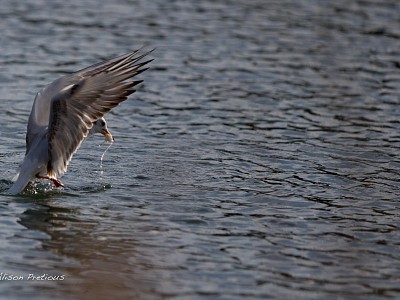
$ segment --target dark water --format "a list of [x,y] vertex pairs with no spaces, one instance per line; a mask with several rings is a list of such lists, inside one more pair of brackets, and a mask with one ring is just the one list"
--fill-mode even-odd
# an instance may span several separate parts
[[[24,277],[23,281],[0,279],[0,299],[98,299],[400,299],[399,165],[400,129],[400,2],[396,1],[129,1],[5,1],[0,7],[0,98],[1,171],[0,184],[0,272]],[[6,190],[23,155],[26,123],[35,93],[44,85],[65,73],[77,70],[108,57],[143,46],[157,47],[151,69],[141,75],[145,82],[134,96],[106,117],[117,142],[106,153],[100,170],[100,158],[106,147],[99,136],[89,139],[76,154],[64,178],[65,190],[44,192],[47,182],[28,196],[8,196]],[[43,280],[26,280],[29,275],[48,277]]]

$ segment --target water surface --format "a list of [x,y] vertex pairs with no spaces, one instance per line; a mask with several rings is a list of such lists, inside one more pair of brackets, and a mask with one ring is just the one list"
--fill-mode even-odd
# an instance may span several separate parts
[[[0,7],[0,87],[1,168],[0,185],[0,273],[24,276],[24,280],[0,280],[0,298],[9,299],[187,299],[392,299],[400,297],[399,212],[399,146],[400,34],[398,1],[138,1],[118,0],[108,3],[97,1],[7,1]],[[44,182],[26,196],[9,196],[6,191],[23,156],[26,124],[35,94],[40,88],[58,77],[109,57],[144,46],[157,47],[151,69],[140,76],[146,81],[133,96],[106,117],[116,141],[106,153],[100,170],[100,158],[106,147],[100,136],[88,139],[76,154],[62,179],[66,189],[57,191]],[[26,280],[30,273],[47,280]],[[48,280],[49,276],[63,276],[64,280]]]

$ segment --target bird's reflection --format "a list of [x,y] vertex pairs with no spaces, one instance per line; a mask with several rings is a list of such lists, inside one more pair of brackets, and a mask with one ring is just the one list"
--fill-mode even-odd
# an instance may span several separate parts
[[[148,288],[148,283],[144,284],[141,274],[137,271],[135,253],[135,241],[117,230],[107,220],[103,220],[105,224],[81,212],[81,209],[61,206],[59,201],[52,201],[51,196],[43,195],[36,197],[35,202],[20,215],[19,223],[30,230],[39,231],[46,234],[46,239],[41,234],[39,239],[41,244],[40,250],[50,255],[46,257],[49,261],[48,268],[54,268],[49,273],[65,274],[65,280],[56,284],[58,292],[70,296],[75,294],[81,299],[110,299],[114,297],[121,299],[137,299],[144,290]],[[31,198],[20,201],[33,201]]]

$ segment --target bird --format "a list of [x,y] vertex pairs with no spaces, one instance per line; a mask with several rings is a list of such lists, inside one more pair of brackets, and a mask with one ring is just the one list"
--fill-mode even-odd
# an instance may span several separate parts
[[108,130],[104,116],[112,109],[124,101],[135,91],[134,87],[144,81],[131,79],[147,70],[147,65],[154,59],[142,60],[154,50],[143,52],[141,48],[125,54],[93,65],[68,75],[58,78],[40,90],[35,97],[28,121],[26,137],[26,151],[13,185],[7,190],[11,194],[18,194],[23,192],[28,183],[36,178],[49,180],[57,187],[65,187],[59,178],[67,171],[68,165],[73,155],[87,136],[91,134],[102,133],[108,141],[113,141],[112,136]]

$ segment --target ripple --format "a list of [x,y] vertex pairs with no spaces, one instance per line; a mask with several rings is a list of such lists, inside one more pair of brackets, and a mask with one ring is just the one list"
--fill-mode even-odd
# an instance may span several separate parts
[[[399,7],[397,1],[334,1],[249,1],[245,3],[213,2],[114,1],[106,4],[93,0],[84,3],[43,0],[35,3],[5,1],[2,7],[1,65],[2,99],[0,105],[2,177],[0,181],[1,247],[1,272],[66,274],[68,281],[34,283],[4,282],[0,297],[10,299],[24,299],[28,293],[34,299],[79,297],[87,299],[125,298],[140,299],[191,298],[195,299],[342,298],[388,299],[399,297],[398,247],[399,129],[398,91],[400,78],[397,22]],[[46,182],[35,183],[23,196],[10,197],[6,193],[14,173],[23,156],[26,122],[36,91],[55,78],[110,56],[123,53],[143,45],[156,47],[154,66],[143,75],[145,82],[132,97],[107,116],[110,130],[117,139],[107,153],[100,171],[101,138],[91,137],[75,154],[63,179],[65,190],[54,189]]]

